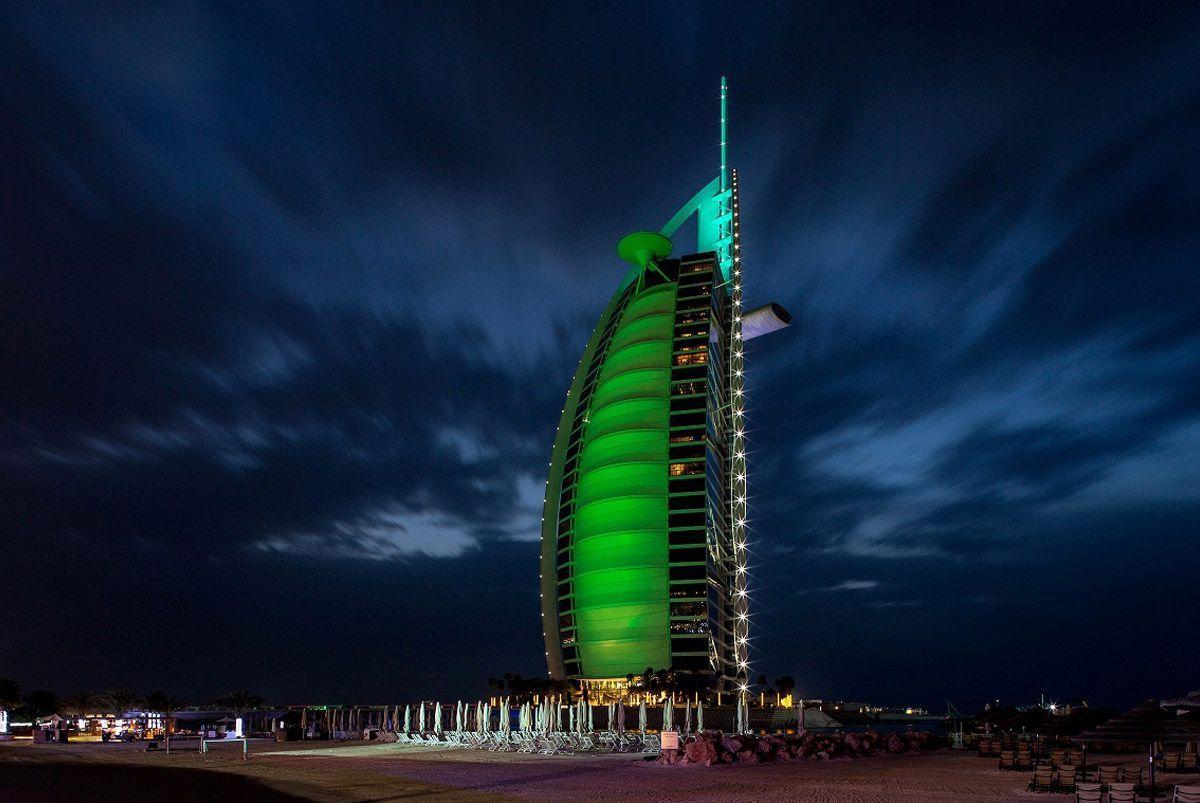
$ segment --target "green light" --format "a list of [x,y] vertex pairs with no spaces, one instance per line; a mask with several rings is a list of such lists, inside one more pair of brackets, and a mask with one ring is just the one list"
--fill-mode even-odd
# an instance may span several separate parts
[[630,301],[623,314],[598,377],[580,453],[575,520],[574,605],[577,634],[576,643],[584,674],[591,677],[623,676],[637,667],[670,664],[667,520],[670,365],[673,333],[674,285],[660,285],[643,291]]

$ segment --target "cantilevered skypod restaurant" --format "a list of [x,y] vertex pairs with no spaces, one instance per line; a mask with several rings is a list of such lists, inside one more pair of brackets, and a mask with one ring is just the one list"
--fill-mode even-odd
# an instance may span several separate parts
[[[737,172],[726,163],[726,84],[721,80],[720,169],[658,232],[639,231],[622,238],[616,252],[629,266],[595,326],[568,391],[552,453],[542,521],[541,588],[546,655],[550,676],[586,685],[594,695],[622,692],[629,676],[651,667],[708,676],[727,691],[743,684],[749,676],[746,578],[745,340],[785,327],[791,316],[777,303],[744,312]],[[673,257],[682,227],[695,217],[695,251]]]

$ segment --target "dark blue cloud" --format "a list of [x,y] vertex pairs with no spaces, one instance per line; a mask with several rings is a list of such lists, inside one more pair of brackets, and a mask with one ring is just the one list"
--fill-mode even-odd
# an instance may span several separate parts
[[[1156,617],[1195,598],[1182,558],[1195,533],[1200,436],[1197,125],[1200,24],[1194,9],[982,4],[915,13],[908,7],[642,9],[429,7],[174,6],[134,12],[82,5],[10,7],[0,21],[0,342],[0,535],[12,579],[0,593],[11,622],[0,631],[1,671],[47,686],[164,685],[161,672],[107,651],[108,639],[154,646],[189,695],[245,684],[282,697],[471,694],[466,675],[540,671],[535,544],[545,463],[564,391],[594,320],[620,274],[613,244],[626,230],[659,226],[716,168],[714,85],[723,71],[732,83],[732,160],[741,172],[748,292],[792,308],[794,327],[750,349],[756,651],[761,671],[796,675],[807,694],[900,701],[1085,692],[1115,702],[1182,690],[1199,655]],[[1141,656],[1142,632],[1161,652],[1146,673],[1079,675],[1066,629],[1119,666]],[[29,599],[50,575],[90,602],[84,617]],[[109,591],[143,584],[158,596],[156,605]],[[239,670],[212,678],[212,655]]]

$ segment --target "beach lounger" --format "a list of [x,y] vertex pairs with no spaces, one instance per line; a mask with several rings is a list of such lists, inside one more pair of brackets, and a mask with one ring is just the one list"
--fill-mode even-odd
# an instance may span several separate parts
[[1030,747],[1027,743],[1022,743],[1017,746],[1015,760],[1016,769],[1027,770],[1032,768],[1034,764]]
[[648,754],[661,754],[661,745],[660,736],[648,734],[643,739],[643,745],[642,752]]
[[1140,765],[1135,767],[1130,767],[1126,766],[1121,768],[1121,779],[1123,783],[1129,783],[1138,788],[1141,784],[1142,767]]
[[982,738],[978,742],[977,747],[978,757],[991,757],[991,742],[990,738]]
[[1171,803],[1200,803],[1200,785],[1176,785]]
[[1050,751],[1050,762],[1052,766],[1057,767],[1068,763],[1066,759],[1067,752],[1065,749],[1057,748]]
[[1109,786],[1108,799],[1110,803],[1135,803],[1135,784],[1128,782],[1115,782]]
[[1115,766],[1102,765],[1098,767],[1098,779],[1102,786],[1106,789],[1113,783],[1119,781],[1120,777],[1120,768]]
[[1002,750],[998,766],[999,770],[1012,770],[1016,768],[1016,757],[1013,750]]
[[1047,792],[1054,791],[1055,787],[1054,778],[1054,768],[1048,765],[1035,768],[1033,777],[1029,784],[1029,790],[1036,792]]
[[551,734],[542,739],[538,747],[538,753],[545,755],[553,755],[567,752],[566,741],[564,737],[560,734]]
[[1062,766],[1058,768],[1057,783],[1057,787],[1059,791],[1064,792],[1074,791],[1076,787],[1076,767],[1067,765],[1069,766]]
[[1177,771],[1182,768],[1182,755],[1181,751],[1164,751],[1161,769],[1165,771]]
[[1102,787],[1099,783],[1079,782],[1076,786],[1076,803],[1101,803],[1103,795]]

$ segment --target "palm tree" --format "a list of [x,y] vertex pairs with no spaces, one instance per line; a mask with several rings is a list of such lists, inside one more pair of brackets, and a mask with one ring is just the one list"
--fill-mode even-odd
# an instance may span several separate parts
[[777,689],[777,705],[782,697],[790,695],[795,688],[796,684],[795,679],[790,676],[783,676],[775,679],[775,685]]
[[63,708],[65,712],[72,715],[77,719],[81,719],[85,718],[88,712],[95,707],[97,698],[93,693],[84,691],[67,696],[63,700]]
[[141,701],[141,696],[136,692],[126,688],[114,688],[104,694],[103,699],[106,704],[112,708],[116,718],[123,718],[125,713],[137,706]]
[[232,710],[237,718],[242,718],[245,713],[257,708],[265,702],[262,696],[255,695],[245,690],[240,690],[227,693],[216,699],[216,704],[224,706]]
[[26,703],[32,710],[35,724],[39,716],[57,714],[60,707],[60,698],[55,692],[44,690],[33,690],[28,693],[25,699]]
[[164,739],[166,752],[170,753],[170,737],[173,729],[172,714],[177,710],[183,707],[185,703],[182,699],[161,691],[156,691],[146,695],[145,704],[148,709],[163,714]]
[[20,686],[15,680],[5,677],[0,677],[0,708],[10,711],[15,708],[20,704],[21,700]]
[[147,708],[152,711],[162,713],[169,717],[171,713],[183,707],[186,703],[182,699],[159,690],[151,693],[147,695],[144,702]]

